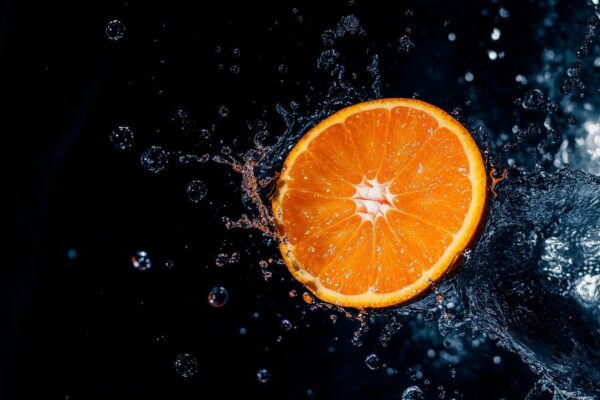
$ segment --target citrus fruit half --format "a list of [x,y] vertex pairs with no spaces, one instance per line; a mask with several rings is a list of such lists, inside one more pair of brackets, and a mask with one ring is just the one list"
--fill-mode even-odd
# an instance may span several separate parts
[[319,298],[329,303],[359,308],[385,307],[409,301],[425,291],[449,269],[474,236],[483,214],[486,198],[486,174],[480,151],[470,134],[461,124],[441,109],[419,100],[397,98],[370,101],[350,106],[328,117],[305,134],[288,155],[281,172],[272,205],[276,227],[281,236],[280,250],[290,272]]

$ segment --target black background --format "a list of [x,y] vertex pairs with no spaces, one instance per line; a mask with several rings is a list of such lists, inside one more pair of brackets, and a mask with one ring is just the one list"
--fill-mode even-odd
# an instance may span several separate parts
[[[361,348],[349,343],[357,324],[343,319],[332,325],[327,311],[309,311],[299,298],[289,298],[288,290],[303,291],[282,272],[265,283],[256,262],[277,255],[256,232],[227,232],[220,217],[243,212],[238,177],[216,163],[182,169],[173,164],[158,176],[145,172],[139,162],[140,153],[150,144],[160,144],[172,150],[217,153],[221,145],[232,145],[237,153],[250,145],[248,122],[265,119],[275,132],[283,127],[273,110],[275,104],[321,97],[330,78],[315,69],[324,29],[334,28],[343,15],[356,14],[368,35],[339,41],[348,68],[363,71],[373,53],[380,53],[385,96],[410,97],[413,93],[448,110],[459,105],[497,130],[510,130],[516,74],[535,70],[542,44],[534,32],[546,11],[534,2],[401,2],[392,10],[389,2],[281,2],[276,4],[180,2],[9,2],[2,3],[0,40],[3,110],[4,198],[8,200],[7,260],[2,268],[1,398],[137,399],[200,398],[213,394],[229,398],[240,389],[245,395],[277,398],[306,398],[311,392],[318,398],[400,398],[402,390],[413,383],[406,368],[424,361],[428,341],[407,349],[402,333],[380,354],[398,373],[392,376],[365,368],[364,357],[377,348],[370,337]],[[524,398],[535,377],[513,356],[493,347],[476,353],[455,379],[444,369],[432,370],[426,398],[438,398],[437,385],[445,384],[448,399],[456,389],[463,398]],[[212,142],[199,144],[186,132],[180,133],[173,116],[178,108],[186,109],[196,126],[216,128]],[[121,123],[131,126],[135,133],[134,149],[119,153],[109,142],[109,131]],[[503,27],[501,44],[511,57],[491,64],[484,46],[494,25]],[[199,373],[190,380],[177,376],[172,363],[178,354],[191,353],[199,360]],[[186,184],[194,177],[206,181],[210,195],[199,205],[187,201]],[[207,305],[206,293],[218,284],[227,287],[231,297],[228,305],[218,310]],[[150,272],[134,271],[129,259],[137,250],[148,250],[154,263]],[[123,41],[110,42],[104,28],[114,17],[124,21],[127,31]],[[217,253],[241,251],[241,263],[220,268],[213,266]],[[398,39],[408,28],[416,47],[408,53],[397,52]],[[256,370],[268,367],[273,377],[267,385],[256,381]],[[498,8],[503,5],[512,12],[509,21],[499,21]],[[297,328],[283,333],[279,323],[286,316]],[[475,84],[469,85],[460,78],[468,71],[475,73]],[[226,119],[217,114],[222,104],[231,111]],[[498,367],[490,359],[498,353],[505,360]],[[171,271],[163,267],[169,258],[177,263]],[[449,31],[458,34],[455,44],[447,40]],[[69,249],[77,249],[77,259],[68,259]],[[233,64],[240,66],[240,75],[229,72]],[[568,17],[571,8],[566,3],[560,7]],[[248,335],[239,335],[240,326],[248,329]]]

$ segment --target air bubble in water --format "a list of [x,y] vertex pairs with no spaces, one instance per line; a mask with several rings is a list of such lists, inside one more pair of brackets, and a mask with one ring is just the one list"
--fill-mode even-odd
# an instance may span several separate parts
[[382,364],[380,357],[377,354],[373,353],[368,355],[365,359],[365,363],[369,369],[374,370],[376,370],[380,368]]
[[472,82],[474,79],[474,75],[473,73],[469,71],[470,72],[465,73],[464,77],[467,82]]
[[496,60],[498,57],[498,55],[496,51],[494,50],[488,50],[488,56],[491,61]]
[[131,262],[133,267],[138,270],[141,271],[145,271],[150,269],[152,265],[151,259],[146,251],[137,251],[136,254],[131,257]]
[[522,107],[525,109],[532,110],[537,109],[543,104],[544,100],[544,96],[542,92],[538,89],[532,89],[527,92],[524,96],[522,102]]
[[257,375],[257,380],[261,383],[268,383],[271,377],[271,373],[266,369],[261,369],[257,372],[256,377]]
[[194,203],[198,203],[206,197],[207,193],[207,188],[205,183],[199,180],[192,180],[188,185],[186,191],[189,200]]
[[236,64],[230,66],[230,72],[234,74],[239,74],[240,72],[240,66]]
[[121,125],[123,126],[119,126],[111,131],[110,138],[111,143],[119,150],[125,150],[131,148],[133,143],[133,131],[127,126]]
[[163,170],[166,166],[168,159],[166,151],[162,147],[154,145],[156,146],[151,146],[144,151],[141,156],[141,163],[144,169],[149,172],[157,174]]
[[177,356],[174,365],[175,370],[178,375],[183,378],[188,379],[193,377],[197,374],[198,368],[198,362],[196,358],[189,354],[185,353]]
[[208,295],[208,300],[209,304],[213,307],[218,308],[222,307],[226,305],[229,299],[229,295],[227,290],[223,287],[215,287],[211,289]]
[[423,396],[423,392],[420,387],[416,386],[411,386],[406,388],[402,394],[402,400],[422,400],[426,397]]
[[109,22],[105,28],[105,32],[108,38],[112,41],[118,41],[124,38],[126,28],[123,22],[116,19]]
[[451,32],[451,33],[448,34],[448,40],[452,42],[454,42],[456,39],[456,34]]

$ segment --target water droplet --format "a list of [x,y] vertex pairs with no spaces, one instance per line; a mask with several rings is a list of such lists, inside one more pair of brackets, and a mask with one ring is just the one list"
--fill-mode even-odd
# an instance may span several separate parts
[[166,261],[165,262],[165,267],[170,270],[171,269],[173,269],[175,265],[175,262],[172,260],[168,260]]
[[303,300],[308,304],[312,304],[314,303],[314,299],[309,293],[305,292],[304,292],[302,296]]
[[229,295],[227,290],[223,287],[215,287],[211,289],[208,295],[208,300],[209,304],[213,307],[218,308],[222,307],[226,305],[229,299]]
[[261,369],[257,372],[256,377],[257,375],[257,380],[261,383],[268,383],[271,377],[271,373],[266,369]]
[[284,330],[288,331],[292,329],[293,325],[292,324],[289,320],[285,319],[284,318],[281,322],[281,326]]
[[577,118],[575,116],[571,115],[570,115],[568,116],[567,117],[567,123],[570,125],[576,125],[577,123]]
[[133,143],[133,131],[128,126],[119,126],[111,131],[110,138],[111,143],[119,150],[125,150],[131,148]]
[[474,74],[470,72],[466,72],[468,73],[465,73],[464,77],[467,82],[472,82],[474,79]]
[[508,18],[510,17],[510,13],[509,12],[506,8],[502,7],[499,10],[499,15],[503,18]]
[[399,39],[399,44],[398,51],[407,53],[415,47],[414,43],[408,35],[402,35]]
[[183,378],[188,379],[193,377],[197,374],[198,370],[198,362],[196,358],[189,354],[185,353],[177,356],[174,365],[175,370],[178,375]]
[[324,46],[330,47],[334,45],[336,40],[336,35],[335,31],[331,30],[327,30],[323,32],[321,36],[321,40]]
[[368,355],[365,359],[365,363],[369,369],[374,370],[376,370],[380,368],[382,363],[380,358],[377,354],[373,353]]
[[516,82],[522,84],[522,85],[526,85],[528,82],[527,78],[524,76],[519,74],[519,75],[516,76],[515,79]]
[[152,265],[151,259],[146,251],[137,251],[136,254],[131,257],[131,262],[133,267],[138,270],[141,271],[145,271],[150,269]]
[[279,64],[278,67],[278,72],[282,74],[283,74],[287,73],[288,69],[288,66],[285,64]]
[[423,392],[420,387],[416,386],[411,386],[407,388],[402,393],[402,400],[422,400],[426,397],[423,396]]
[[336,63],[337,58],[339,57],[339,53],[332,49],[330,50],[326,50],[321,53],[317,61],[317,68],[324,70],[328,70],[332,68]]
[[531,110],[539,108],[543,104],[544,100],[544,96],[542,92],[538,89],[533,89],[526,92],[522,101],[522,107],[525,109]]
[[218,111],[219,115],[224,118],[228,116],[229,114],[229,109],[225,106],[221,106]]
[[235,58],[239,58],[241,54],[241,52],[239,48],[235,48],[232,50],[232,54]]
[[124,23],[121,21],[116,19],[109,22],[105,28],[105,32],[108,38],[112,41],[118,41],[124,38],[126,29]]
[[70,249],[69,249],[67,253],[67,257],[72,260],[76,259],[78,254],[77,250],[72,248]]
[[499,40],[501,36],[501,31],[497,28],[493,28],[493,30],[491,34],[491,39],[495,41]]
[[494,356],[493,358],[493,362],[494,364],[499,365],[501,363],[502,359],[500,356]]
[[236,64],[230,66],[230,72],[234,74],[239,74],[240,72],[240,66]]
[[141,158],[141,163],[144,169],[148,172],[156,174],[160,172],[165,168],[168,161],[167,153],[162,147],[158,146],[151,146],[142,153]]
[[448,34],[448,40],[452,42],[454,42],[456,39],[456,34],[451,32],[451,33]]
[[494,50],[488,50],[488,58],[493,61],[494,59],[495,61],[498,57],[498,55],[496,51]]
[[198,203],[206,197],[207,193],[207,188],[205,183],[199,180],[192,180],[188,185],[186,191],[189,200],[194,203]]

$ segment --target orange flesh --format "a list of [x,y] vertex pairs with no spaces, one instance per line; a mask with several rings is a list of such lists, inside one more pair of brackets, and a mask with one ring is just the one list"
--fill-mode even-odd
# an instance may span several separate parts
[[457,253],[464,249],[474,234],[482,213],[485,200],[485,172],[479,151],[467,131],[443,111],[417,100],[391,99],[359,104],[339,112],[311,130],[290,153],[282,172],[273,206],[278,228],[285,238],[280,247],[286,263],[294,275],[319,297],[335,304],[358,307],[382,307],[406,301],[418,295],[449,268]]

